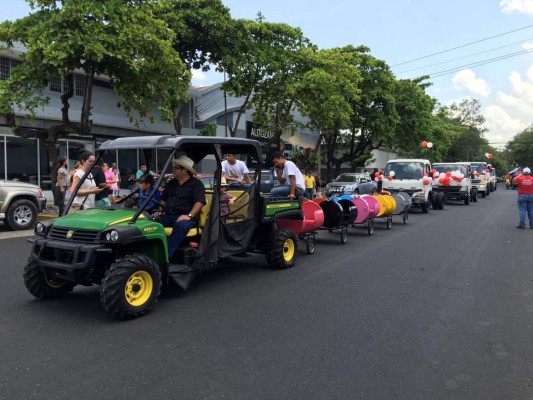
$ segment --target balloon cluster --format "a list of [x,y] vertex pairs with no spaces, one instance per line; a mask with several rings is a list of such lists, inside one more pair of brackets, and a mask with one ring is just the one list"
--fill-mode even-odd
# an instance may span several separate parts
[[439,179],[438,180],[439,184],[443,185],[444,186],[450,186],[453,181],[458,182],[458,183],[462,181],[465,175],[458,170],[454,170],[456,171],[441,172],[436,178],[434,173],[434,179]]
[[377,173],[376,171],[374,180],[377,182],[381,181],[383,180],[383,176],[378,172]]
[[392,181],[393,180],[395,175],[395,171],[390,171],[389,174],[390,175],[386,178],[390,181]]
[[490,153],[485,153],[485,157],[490,159],[491,158],[494,156]]
[[421,144],[422,147],[432,148],[433,147],[433,143],[432,142],[422,141]]

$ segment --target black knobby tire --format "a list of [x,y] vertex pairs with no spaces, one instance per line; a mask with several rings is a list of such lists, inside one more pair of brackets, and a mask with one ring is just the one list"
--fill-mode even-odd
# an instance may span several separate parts
[[472,202],[475,202],[473,203],[477,202],[478,198],[478,197],[477,193],[478,194],[477,190],[472,190]]
[[296,235],[290,229],[278,229],[275,234],[274,245],[272,249],[266,251],[265,253],[268,265],[272,268],[277,269],[284,269],[294,267],[297,251],[297,243],[298,243]]
[[484,191],[481,193],[481,197],[484,198],[486,197],[486,191]]
[[438,201],[437,199],[438,204],[438,208],[439,210],[443,210],[444,209],[445,201],[445,194],[441,192],[442,193],[438,193]]
[[56,281],[49,279],[45,276],[36,262],[31,258],[29,258],[25,267],[23,275],[25,285],[28,291],[35,297],[39,299],[50,299],[63,296],[72,291],[75,285],[69,282],[61,281]]
[[36,223],[38,211],[36,205],[32,201],[25,199],[21,199],[13,202],[9,207],[6,214],[7,227],[12,230],[25,230],[32,229]]
[[391,229],[392,225],[392,217],[387,217],[386,220],[386,229]]
[[107,313],[113,318],[120,320],[124,320],[136,318],[145,314],[156,304],[161,288],[161,272],[158,266],[150,257],[140,254],[128,255],[112,264],[105,274],[102,280],[100,290],[100,299],[103,306]]
[[437,210],[438,208],[438,193],[434,192],[431,196],[431,205],[434,210]]
[[470,195],[467,195],[464,199],[464,203],[465,205],[469,205],[470,203]]

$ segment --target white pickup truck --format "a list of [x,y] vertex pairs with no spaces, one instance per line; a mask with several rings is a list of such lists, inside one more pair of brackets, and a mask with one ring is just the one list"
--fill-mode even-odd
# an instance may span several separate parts
[[473,189],[471,179],[471,171],[470,164],[458,162],[459,163],[433,163],[433,193],[443,193],[445,197],[444,202],[447,203],[447,201],[453,199],[463,201],[465,205],[469,205],[471,201],[476,202],[477,200],[477,189]]
[[423,213],[427,213],[431,205],[438,209],[444,209],[444,194],[440,194],[433,200],[432,180],[430,176],[431,172],[431,165],[429,160],[421,159],[397,159],[395,160],[390,160],[386,165],[383,175],[383,189],[393,193],[404,192],[410,195],[412,199],[412,205],[416,207],[420,207]]

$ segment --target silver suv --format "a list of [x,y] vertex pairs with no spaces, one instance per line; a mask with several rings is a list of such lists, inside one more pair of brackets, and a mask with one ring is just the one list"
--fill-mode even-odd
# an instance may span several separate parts
[[46,199],[41,188],[35,185],[16,181],[12,181],[0,180],[0,221],[3,221],[5,226],[10,229],[15,230],[33,229],[37,219],[37,214],[46,208]]
[[376,184],[371,179],[369,173],[341,173],[334,181],[327,184],[325,190],[326,197],[335,196],[339,196],[345,194],[351,195],[354,194],[371,194]]

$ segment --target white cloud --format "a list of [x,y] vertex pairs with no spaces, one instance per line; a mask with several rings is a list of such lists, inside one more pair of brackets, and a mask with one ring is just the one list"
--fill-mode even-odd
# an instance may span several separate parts
[[519,118],[513,117],[503,108],[497,105],[491,105],[486,107],[483,113],[486,119],[486,126],[489,130],[485,135],[490,142],[497,146],[512,139],[515,135],[529,126],[530,125]]
[[513,90],[522,98],[526,101],[533,103],[533,66],[528,69],[527,75],[530,81],[528,82],[523,80],[520,73],[513,71],[509,77],[509,81],[511,82]]
[[192,73],[192,79],[199,81],[203,81],[206,79],[206,75],[203,71],[199,70],[194,70],[193,68]]
[[508,79],[511,84],[511,89],[509,93],[498,91],[496,97],[496,104],[492,104],[484,108],[483,113],[486,119],[486,126],[490,131],[485,135],[490,142],[499,142],[511,140],[517,134],[525,129],[532,124],[533,120],[531,114],[533,107],[533,63],[529,68],[524,76],[516,71],[511,72]]
[[525,49],[525,50],[529,50],[533,49],[533,43],[528,41],[528,42],[523,43],[521,47]]
[[509,14],[515,12],[520,13],[529,14],[533,15],[533,1],[529,0],[501,0],[500,5],[502,12]]
[[455,89],[466,89],[475,95],[486,97],[490,95],[490,89],[488,83],[484,80],[480,78],[476,78],[475,74],[471,69],[466,69],[459,72],[453,77],[452,82]]

